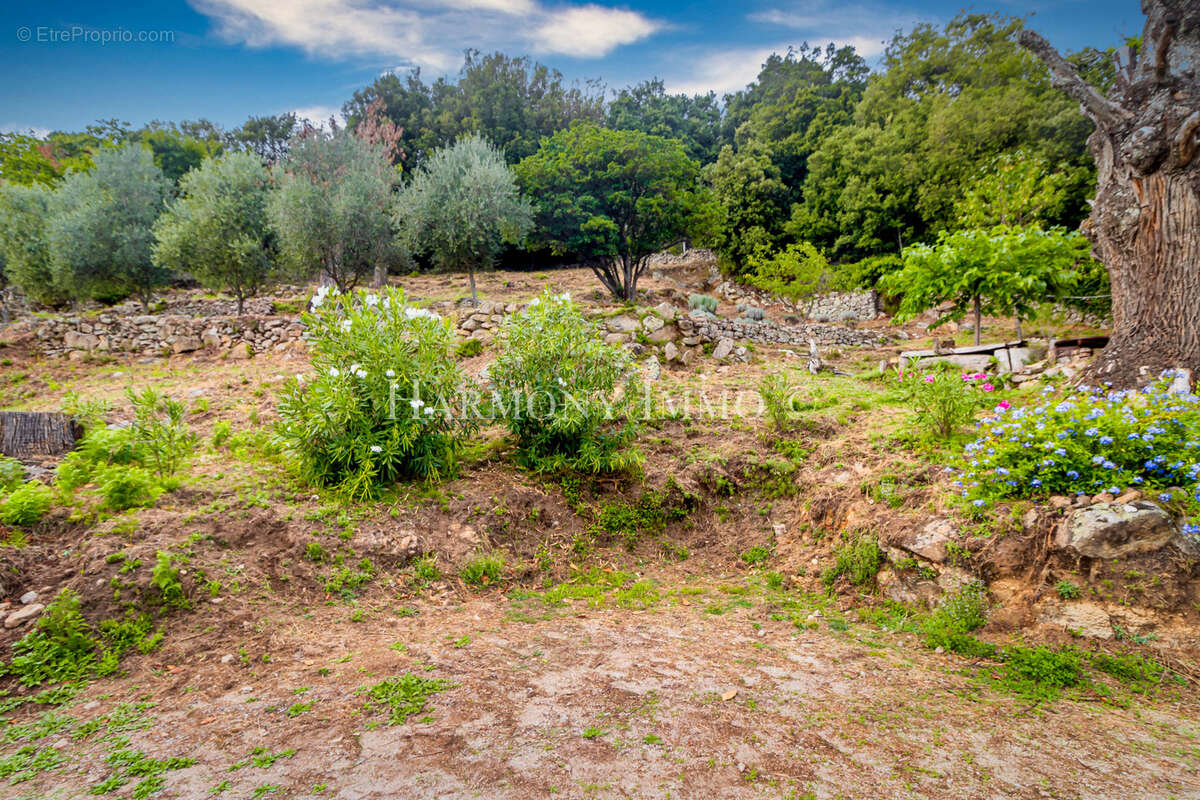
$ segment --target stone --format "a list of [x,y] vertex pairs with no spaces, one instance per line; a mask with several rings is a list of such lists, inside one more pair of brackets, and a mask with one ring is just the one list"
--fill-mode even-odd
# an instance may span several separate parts
[[948,519],[936,519],[929,522],[920,530],[911,532],[896,544],[904,550],[934,563],[943,563],[947,557],[947,544],[953,540],[956,532],[955,526]]
[[473,318],[469,318],[461,324],[460,328],[465,331],[470,332],[474,331],[480,327],[480,323]]
[[604,335],[603,340],[606,344],[613,345],[619,345],[629,341],[629,335],[624,333],[609,333]]
[[637,331],[639,327],[639,322],[635,319],[627,315],[623,314],[612,318],[607,321],[606,326],[610,332],[631,333]]
[[20,603],[24,605],[28,605],[37,601],[38,597],[38,593],[34,591],[30,591],[23,594],[19,599]]
[[656,356],[652,355],[646,359],[643,373],[647,381],[658,381],[661,377],[661,364]]
[[976,576],[964,569],[953,567],[943,567],[936,580],[937,586],[945,592],[950,593],[958,592],[965,586],[978,580]]
[[673,321],[676,316],[676,308],[668,302],[664,301],[653,308],[653,312],[664,321],[669,322]]
[[1060,495],[1056,495],[1049,498],[1049,506],[1054,509],[1064,510],[1071,508],[1074,504],[1073,499],[1067,496]]
[[672,362],[678,360],[680,357],[680,352],[673,342],[668,341],[665,346],[663,352],[664,357],[667,362]]
[[245,342],[239,342],[231,347],[228,353],[228,358],[232,360],[250,360],[253,356],[253,351],[250,345]]
[[680,363],[686,367],[691,366],[696,356],[697,350],[694,348],[684,348],[681,353],[680,358]]
[[1115,503],[1122,504],[1131,503],[1142,499],[1143,495],[1141,491],[1134,489],[1129,489],[1124,492],[1115,498]]
[[6,617],[4,625],[7,629],[15,628],[30,620],[34,619],[44,611],[45,605],[38,603],[32,603],[21,608],[11,613]]
[[664,327],[664,321],[657,316],[649,315],[642,320],[642,326],[645,331],[649,333],[656,331]]
[[207,328],[201,334],[201,340],[205,348],[210,349],[219,349],[222,344],[222,338],[219,331],[215,328]]
[[1070,549],[1085,557],[1100,558],[1116,558],[1156,550],[1168,544],[1178,533],[1170,515],[1159,506],[1144,501],[1121,504],[1106,501],[1076,511],[1059,525],[1055,534],[1054,545],[1060,549]]
[[728,337],[723,337],[717,343],[712,354],[715,359],[721,360],[725,360],[732,354],[734,347],[734,341]]
[[1049,603],[1040,610],[1038,622],[1062,627],[1086,637],[1104,639],[1112,639],[1114,635],[1110,618],[1107,612],[1095,604],[1084,602],[1066,603]]
[[176,338],[172,346],[173,352],[177,354],[197,351],[204,347],[202,340],[196,336],[182,336]]
[[665,325],[665,326],[647,335],[647,341],[654,344],[661,344],[674,341],[680,337],[678,328],[674,325]]

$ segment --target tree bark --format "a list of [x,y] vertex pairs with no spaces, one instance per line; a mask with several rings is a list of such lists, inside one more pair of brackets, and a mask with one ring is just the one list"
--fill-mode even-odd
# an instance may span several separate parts
[[978,347],[982,342],[981,330],[982,324],[981,299],[977,294],[973,300],[974,332],[974,344]]
[[1118,66],[1117,80],[1107,97],[1094,90],[1039,34],[1025,30],[1019,41],[1049,67],[1053,84],[1076,99],[1096,126],[1088,144],[1097,166],[1097,192],[1092,211],[1082,230],[1092,242],[1094,255],[1107,267],[1112,288],[1113,328],[1109,343],[1084,378],[1125,388],[1145,383],[1167,369],[1184,368],[1200,375],[1200,160],[1195,159],[1200,140],[1200,6],[1193,0],[1143,0],[1142,8],[1147,17],[1140,52]]
[[83,433],[78,424],[65,414],[54,412],[0,412],[0,454],[10,457],[19,458],[41,455],[58,455],[73,449],[76,439]]

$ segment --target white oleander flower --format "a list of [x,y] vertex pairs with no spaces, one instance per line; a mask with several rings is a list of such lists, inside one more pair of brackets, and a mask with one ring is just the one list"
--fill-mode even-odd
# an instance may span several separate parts
[[391,378],[395,377],[395,371],[391,369],[387,369],[385,372],[385,376],[389,378]]
[[336,368],[330,368],[329,373],[331,377],[336,378],[340,376],[340,371]]
[[380,446],[376,445],[372,445],[370,448],[370,452],[374,453],[378,453],[382,452],[382,448]]
[[378,305],[379,301],[378,295],[372,294],[367,294],[364,299],[366,306],[373,308]]
[[409,402],[410,405],[415,412],[425,405],[419,398],[415,398]]
[[365,379],[367,376],[367,371],[360,369],[355,372],[355,375],[360,379]]

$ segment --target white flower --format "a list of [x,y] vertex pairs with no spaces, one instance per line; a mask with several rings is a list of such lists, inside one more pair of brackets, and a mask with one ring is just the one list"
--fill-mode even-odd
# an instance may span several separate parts
[[360,369],[355,372],[355,375],[360,379],[365,379],[367,376],[367,371]]
[[391,369],[387,369],[385,372],[385,376],[389,378],[391,378],[395,377],[395,372]]
[[559,295],[559,299],[569,302],[571,298],[569,291],[565,291]]
[[342,330],[347,332],[351,330],[352,324],[350,320],[343,320],[341,324]]
[[378,453],[382,452],[382,448],[380,446],[376,445],[372,445],[370,448],[370,452],[374,453]]
[[432,415],[434,412],[434,408],[431,406],[426,406],[425,408],[425,412],[423,412],[427,415]]
[[337,368],[330,368],[329,373],[331,377],[335,378],[339,377],[340,373]]
[[409,402],[410,405],[415,412],[425,405],[419,398],[415,398]]
[[529,303],[529,307],[531,308],[539,304],[540,300],[540,298],[533,298]]
[[374,294],[367,294],[364,299],[367,306],[372,308],[379,304],[379,297]]
[[362,367],[357,362],[350,364],[349,371],[352,372],[356,372]]
[[313,309],[319,308],[323,304],[324,300],[324,295],[318,292],[311,300],[311,305]]

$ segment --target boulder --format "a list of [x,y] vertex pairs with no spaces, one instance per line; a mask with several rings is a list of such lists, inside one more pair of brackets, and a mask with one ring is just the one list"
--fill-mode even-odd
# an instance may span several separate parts
[[24,606],[8,615],[5,619],[4,626],[9,629],[17,627],[39,616],[44,611],[45,607],[42,603],[33,603]]
[[172,344],[172,351],[177,354],[192,352],[203,349],[204,345],[200,337],[194,336],[178,336]]
[[668,341],[664,347],[663,354],[666,361],[671,362],[678,360],[680,357],[680,352],[673,342]]
[[680,334],[678,328],[673,325],[667,325],[647,335],[647,340],[654,344],[661,344],[674,341],[679,338]]
[[1095,604],[1084,602],[1075,602],[1071,603],[1048,603],[1040,610],[1038,622],[1059,626],[1086,637],[1104,639],[1112,639],[1114,635],[1111,620],[1107,612]]
[[649,333],[656,331],[664,327],[664,321],[656,315],[647,315],[642,321],[642,326],[645,331]]
[[947,544],[953,540],[956,530],[953,524],[947,519],[936,519],[929,522],[920,530],[908,532],[901,540],[896,542],[897,546],[912,554],[934,563],[943,563],[947,557]]
[[1082,556],[1097,558],[1116,558],[1156,550],[1168,544],[1178,533],[1170,515],[1156,504],[1143,501],[1121,504],[1110,502],[1098,503],[1075,511],[1057,527],[1054,543],[1057,548],[1072,550]]
[[610,332],[627,333],[631,333],[639,329],[639,322],[635,319],[627,315],[623,314],[612,318],[607,321],[606,326]]
[[232,346],[228,352],[228,358],[232,360],[250,360],[253,356],[253,351],[250,345],[246,342],[240,342]]
[[623,344],[629,340],[628,334],[622,333],[609,333],[603,336],[603,340],[606,344],[613,345],[618,345]]
[[723,337],[717,343],[712,353],[713,357],[719,360],[727,359],[732,354],[734,347],[734,341],[728,337]]
[[674,321],[676,314],[676,310],[674,306],[668,302],[664,301],[653,308],[653,312],[663,320],[667,322]]

